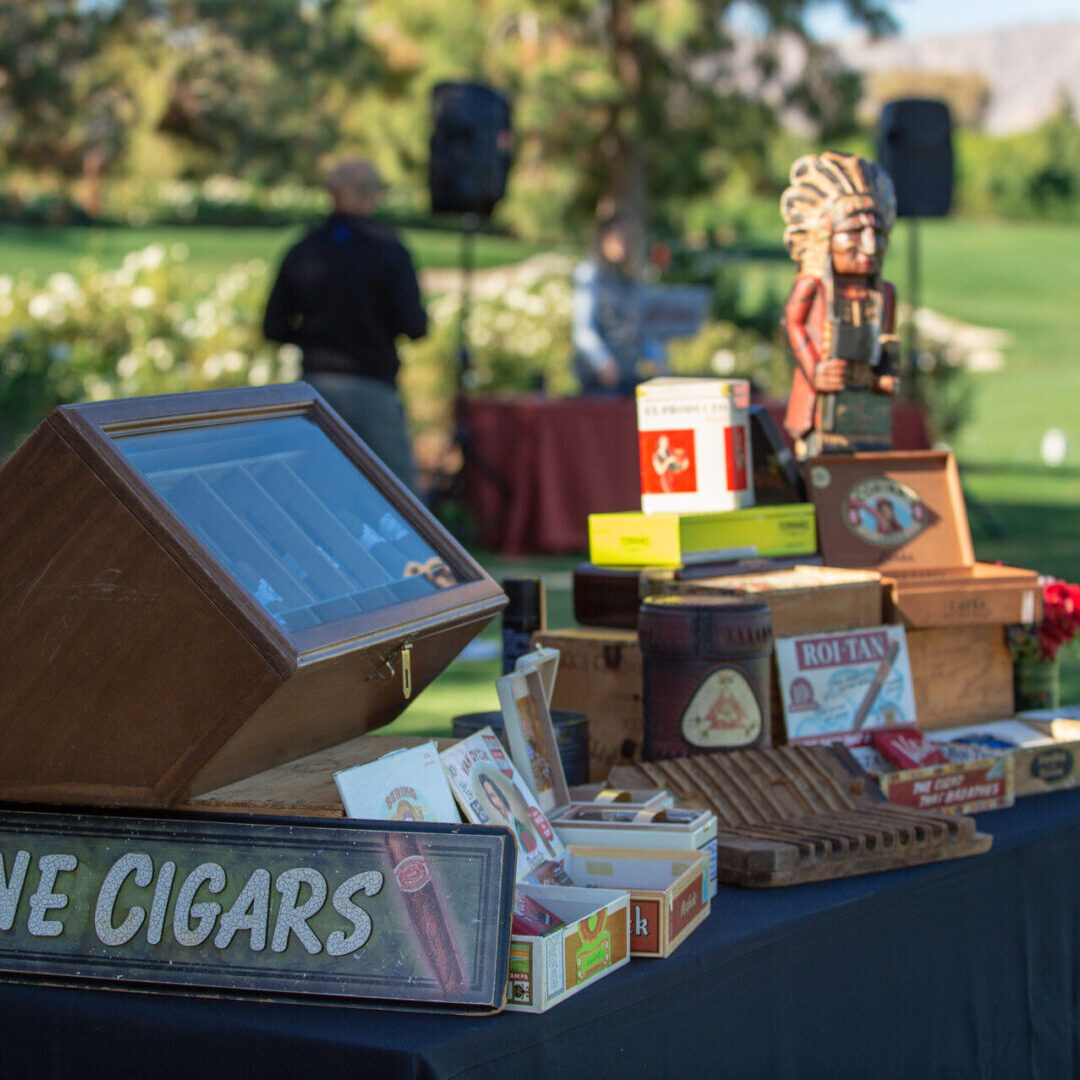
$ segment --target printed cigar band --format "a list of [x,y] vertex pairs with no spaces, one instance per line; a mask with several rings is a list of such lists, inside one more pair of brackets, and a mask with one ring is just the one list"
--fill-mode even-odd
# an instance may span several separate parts
[[403,892],[417,892],[431,881],[431,873],[426,861],[422,855],[416,854],[405,857],[395,866],[393,872],[399,887]]

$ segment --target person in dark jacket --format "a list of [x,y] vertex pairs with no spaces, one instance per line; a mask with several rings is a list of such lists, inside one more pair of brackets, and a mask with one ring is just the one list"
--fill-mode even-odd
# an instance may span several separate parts
[[326,183],[334,202],[332,214],[286,253],[268,300],[263,327],[267,340],[298,345],[303,353],[303,376],[410,489],[415,489],[415,476],[405,419],[396,383],[400,363],[395,344],[399,334],[415,340],[427,332],[427,319],[410,255],[391,229],[372,219],[383,189],[377,171],[370,162],[356,158],[341,161],[329,172]]

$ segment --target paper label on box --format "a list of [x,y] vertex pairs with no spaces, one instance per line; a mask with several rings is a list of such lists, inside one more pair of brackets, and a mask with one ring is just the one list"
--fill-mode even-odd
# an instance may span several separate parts
[[916,491],[907,485],[885,476],[862,479],[848,491],[842,503],[842,511],[846,527],[859,538],[877,547],[894,548],[905,544],[924,530],[930,520],[927,508]]
[[549,1000],[563,992],[566,986],[563,951],[560,940],[550,940],[546,952],[546,974],[547,996]]
[[532,943],[512,941],[510,948],[509,975],[509,999],[516,1004],[533,1004],[532,988]]
[[1006,754],[994,759],[961,764],[938,766],[895,775],[886,774],[881,777],[882,787],[890,802],[923,810],[948,810],[967,814],[1011,804],[1013,800],[1013,764],[1011,755]]
[[1051,786],[1059,785],[1074,777],[1076,770],[1076,759],[1072,750],[1064,747],[1050,747],[1037,753],[1031,758],[1029,766],[1030,776],[1034,779]]
[[567,932],[564,938],[565,952],[565,980],[568,989],[587,981],[601,973],[626,954],[627,944],[625,937],[625,915],[623,911],[616,912],[614,919],[605,908],[579,922],[573,930]]
[[672,429],[639,432],[639,447],[642,494],[692,493],[698,491],[698,484],[695,445],[695,433],[693,429]]
[[708,893],[708,883],[702,881],[704,874],[704,867],[701,876],[696,877],[673,899],[669,922],[669,932],[670,938],[673,942],[701,912]]
[[556,860],[562,855],[563,845],[511,761],[505,754],[490,728],[485,728],[442,752],[440,757],[454,795],[468,820],[477,824],[503,825],[511,830],[517,843],[517,881],[521,880],[546,862]]
[[692,746],[707,749],[744,747],[754,742],[760,734],[763,721],[762,710],[752,686],[742,671],[734,667],[721,667],[709,674],[695,691],[679,722],[680,731],[685,741]]
[[630,909],[630,920],[633,951],[653,953],[658,952],[660,947],[659,933],[660,923],[660,910],[658,900],[633,900]]
[[903,627],[890,625],[871,629],[783,638],[775,642],[783,706],[789,741],[798,742],[832,741],[839,737],[850,743],[864,741],[863,728],[915,725],[916,716],[911,674]]

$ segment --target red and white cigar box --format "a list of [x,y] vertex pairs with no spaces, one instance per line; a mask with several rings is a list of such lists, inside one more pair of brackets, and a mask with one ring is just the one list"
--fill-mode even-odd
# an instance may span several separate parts
[[754,501],[749,422],[750,382],[739,379],[660,377],[642,383],[636,390],[641,476],[642,509],[645,514],[723,511],[752,506]]

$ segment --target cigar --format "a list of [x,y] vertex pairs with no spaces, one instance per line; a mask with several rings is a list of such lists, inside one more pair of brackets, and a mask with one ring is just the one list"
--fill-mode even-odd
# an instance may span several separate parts
[[453,929],[447,918],[419,842],[415,834],[391,832],[385,835],[385,844],[393,870],[393,878],[399,889],[418,943],[429,964],[444,994],[458,994],[466,988],[466,980],[455,944]]
[[883,686],[898,655],[900,647],[899,642],[894,641],[890,645],[885,656],[880,662],[873,679],[861,703],[856,711],[853,723],[853,730],[860,730],[865,721],[870,709]]

